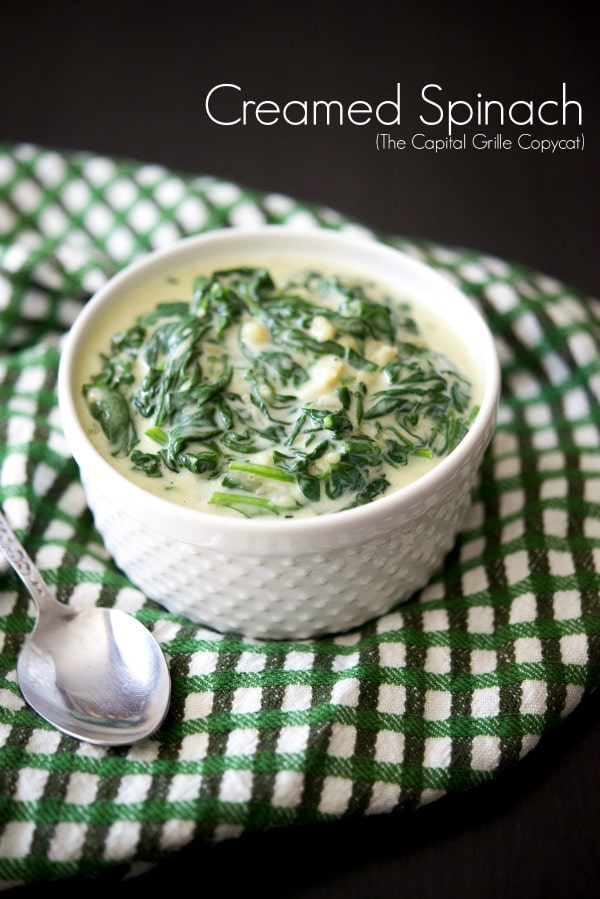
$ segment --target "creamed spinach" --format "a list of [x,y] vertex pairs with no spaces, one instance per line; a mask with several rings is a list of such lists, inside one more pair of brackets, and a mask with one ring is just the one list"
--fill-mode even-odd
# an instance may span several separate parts
[[414,479],[454,449],[466,433],[477,412],[471,381],[445,353],[432,347],[423,334],[411,305],[389,298],[373,285],[356,279],[308,271],[278,281],[265,267],[238,267],[193,278],[191,296],[160,301],[113,337],[102,356],[100,369],[88,377],[82,392],[111,456],[124,462],[132,475],[178,502],[224,514],[293,517],[334,512],[366,504]]

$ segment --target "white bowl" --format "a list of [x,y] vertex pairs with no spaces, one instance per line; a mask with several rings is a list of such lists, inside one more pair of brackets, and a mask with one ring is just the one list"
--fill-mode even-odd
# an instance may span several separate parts
[[[66,337],[60,361],[58,393],[64,435],[78,465],[90,509],[110,555],[135,586],[171,612],[214,629],[262,639],[299,639],[346,631],[390,610],[426,585],[454,543],[477,480],[478,469],[495,427],[500,387],[499,365],[492,335],[473,303],[445,278],[431,268],[374,240],[321,229],[301,231],[287,227],[266,226],[253,229],[225,229],[189,238],[147,256],[114,277],[87,303]],[[468,347],[481,382],[480,411],[464,439],[436,468],[400,490],[353,509],[305,519],[239,519],[192,510],[150,493],[118,473],[91,444],[82,421],[86,411],[75,372],[77,359],[102,321],[146,281],[202,261],[218,267],[224,260],[253,258],[262,253],[268,258],[293,254],[361,272],[430,307]]]

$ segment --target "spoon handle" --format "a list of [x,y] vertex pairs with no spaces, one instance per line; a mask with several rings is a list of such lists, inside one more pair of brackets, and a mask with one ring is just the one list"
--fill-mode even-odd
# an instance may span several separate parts
[[0,548],[8,562],[19,576],[30,592],[33,599],[39,607],[55,601],[49,592],[47,586],[40,573],[23,547],[16,537],[2,513],[0,511]]

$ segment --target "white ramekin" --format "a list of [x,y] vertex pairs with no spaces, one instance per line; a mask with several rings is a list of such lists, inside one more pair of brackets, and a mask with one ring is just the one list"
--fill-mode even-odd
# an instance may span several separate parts
[[[64,435],[76,461],[95,523],[117,565],[140,590],[172,612],[222,632],[233,632],[260,639],[299,639],[348,630],[390,610],[427,583],[455,541],[475,485],[480,464],[495,427],[500,390],[499,362],[490,329],[472,302],[446,278],[424,264],[373,239],[320,229],[301,231],[289,227],[265,226],[254,229],[225,229],[191,237],[149,255],[116,275],[86,304],[64,340],[59,369],[58,396]],[[412,484],[359,508],[308,519],[239,519],[191,510],[146,491],[119,474],[94,448],[83,424],[85,409],[75,374],[77,359],[99,323],[145,282],[200,262],[218,267],[224,260],[254,258],[263,253],[268,257],[293,254],[361,272],[416,300],[430,305],[469,348],[482,383],[481,409],[467,435],[448,457]]]

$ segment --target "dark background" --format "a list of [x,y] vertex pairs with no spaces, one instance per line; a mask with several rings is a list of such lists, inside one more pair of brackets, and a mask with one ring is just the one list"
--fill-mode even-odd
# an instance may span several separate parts
[[[0,141],[25,141],[127,157],[197,174],[210,173],[252,188],[286,193],[297,199],[325,204],[380,231],[474,248],[529,265],[594,295],[600,294],[597,235],[600,194],[597,173],[600,120],[598,108],[598,5],[593,2],[532,3],[358,2],[351,0],[298,0],[130,2],[3,0],[0,33]],[[569,96],[582,103],[583,125],[561,128],[468,127],[469,136],[480,130],[509,137],[525,130],[544,137],[585,136],[585,150],[560,152],[451,150],[438,154],[416,150],[376,152],[376,126],[294,127],[286,124],[225,127],[209,122],[203,103],[210,88],[221,83],[238,84],[243,99],[278,101],[328,99],[379,101],[394,97],[397,81],[402,85],[402,124],[397,134],[409,138],[422,128],[418,116],[436,112],[420,100],[423,85],[440,84],[442,100],[500,99],[507,108],[514,100],[558,99],[564,81]],[[446,130],[441,126],[427,130],[441,138]]]
[[[155,162],[184,173],[216,175],[248,187],[330,207],[380,232],[468,247],[537,269],[587,293],[600,294],[598,254],[598,58],[599,18],[597,3],[518,3],[290,2],[135,2],[40,2],[4,0],[0,10],[0,142],[30,142],[59,149],[84,150],[142,162]],[[193,846],[146,875],[106,888],[116,895],[139,897],[152,886],[236,895],[255,886],[265,898],[414,897],[586,899],[600,895],[598,840],[600,833],[600,698],[594,694],[519,764],[492,785],[441,800],[414,813],[244,837],[216,847]],[[408,139],[422,129],[417,116],[432,113],[419,98],[423,85],[440,84],[443,100],[499,99],[503,101],[560,99],[562,83],[583,108],[583,123],[562,128],[468,127],[456,131],[513,137],[527,130],[539,137],[585,136],[585,150],[541,154],[523,150],[376,151],[377,129]],[[242,99],[371,101],[394,98],[397,81],[402,84],[402,125],[397,130],[370,126],[293,127],[289,125],[224,127],[209,122],[204,107],[205,94],[217,83],[238,83]],[[18,898],[80,895],[81,884],[70,882],[10,890]],[[446,132],[441,126],[424,130],[440,138]]]

